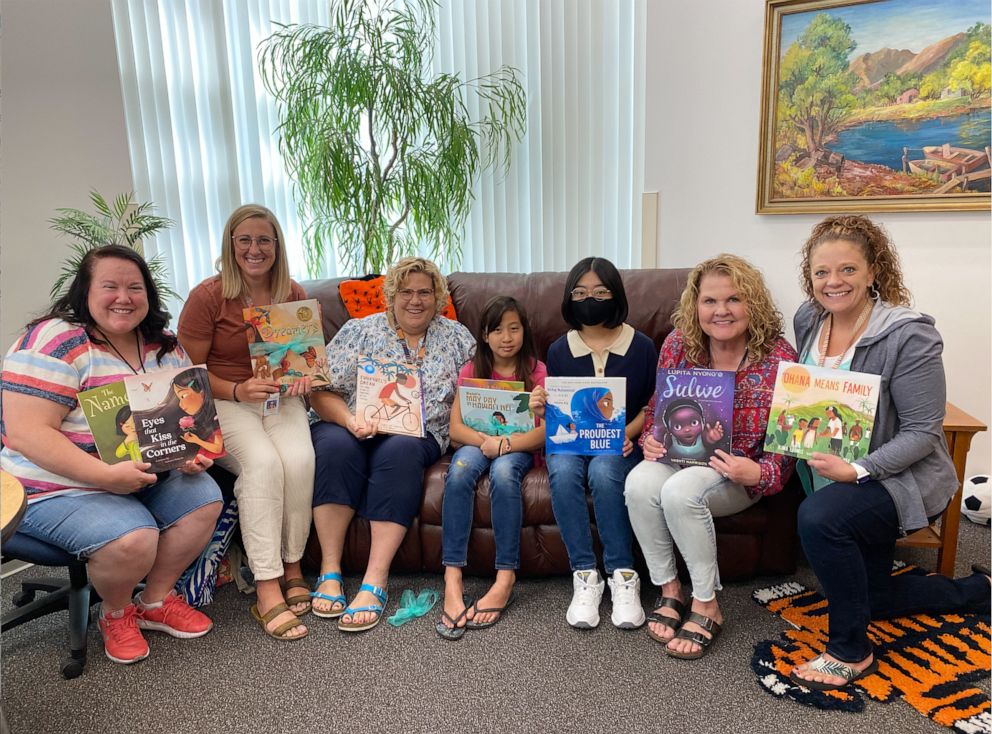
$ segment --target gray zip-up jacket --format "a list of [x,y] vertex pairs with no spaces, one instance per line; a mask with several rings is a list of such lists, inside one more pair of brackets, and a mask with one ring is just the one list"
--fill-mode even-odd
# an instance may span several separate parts
[[[928,525],[928,519],[943,511],[958,486],[956,471],[947,450],[942,425],[945,414],[946,386],[941,356],[943,344],[932,317],[901,306],[880,302],[874,305],[866,330],[857,342],[850,371],[881,375],[881,386],[875,422],[868,455],[857,460],[875,480],[880,481],[892,498],[898,514],[901,533],[907,533]],[[811,303],[804,303],[793,318],[800,360],[805,358],[824,318],[823,310]]]

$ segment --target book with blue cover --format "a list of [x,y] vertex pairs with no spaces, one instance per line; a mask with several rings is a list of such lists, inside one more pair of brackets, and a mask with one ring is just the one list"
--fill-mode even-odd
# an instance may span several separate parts
[[529,431],[535,427],[534,417],[529,408],[530,392],[473,387],[463,384],[458,388],[459,404],[463,424],[474,430],[493,436],[499,436]]
[[548,454],[601,455],[622,455],[626,427],[625,414],[625,378],[609,378],[547,377],[545,385],[548,394],[546,408],[546,450]]

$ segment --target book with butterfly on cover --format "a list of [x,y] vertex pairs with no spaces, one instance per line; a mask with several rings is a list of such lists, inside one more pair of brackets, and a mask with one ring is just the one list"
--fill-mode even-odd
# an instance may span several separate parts
[[654,437],[667,451],[660,461],[679,466],[706,466],[718,448],[730,454],[735,382],[735,372],[706,369],[685,369],[663,368],[658,370],[655,397]]
[[463,423],[473,430],[493,436],[499,436],[529,431],[535,427],[534,415],[529,409],[530,393],[521,391],[483,388],[468,386],[463,383],[458,388],[459,406]]
[[876,375],[781,361],[778,368],[766,432],[765,450],[808,460],[814,452],[835,454],[851,462],[868,453],[875,419],[881,378]]
[[181,467],[188,460],[200,454],[212,459],[225,455],[222,432],[213,400],[206,366],[198,365],[143,373],[125,378],[124,383],[141,458],[151,465],[150,472],[162,472]]
[[626,378],[598,378],[548,377],[545,382],[547,397],[545,417],[546,427],[546,453],[551,454],[604,455],[622,455],[625,433],[625,390]]
[[243,313],[254,377],[263,379],[274,380],[288,387],[301,377],[310,376],[312,388],[326,388],[329,384],[325,347],[319,302],[314,298],[299,301],[243,308]]
[[87,421],[96,448],[101,460],[108,464],[114,464],[129,459],[141,461],[134,424],[124,382],[120,381],[78,392],[77,399]]
[[359,355],[358,362],[355,399],[356,403],[355,413],[357,422],[363,427],[376,422],[378,432],[419,437],[423,437],[425,421],[420,372],[416,366],[390,360],[381,360],[371,355]]

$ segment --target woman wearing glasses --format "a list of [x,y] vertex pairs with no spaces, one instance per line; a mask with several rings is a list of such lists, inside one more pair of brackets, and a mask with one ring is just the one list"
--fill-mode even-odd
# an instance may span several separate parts
[[[586,486],[591,492],[598,533],[603,547],[603,560],[613,599],[611,622],[622,630],[640,627],[646,618],[640,603],[640,581],[633,567],[632,534],[624,499],[624,485],[627,474],[643,457],[635,441],[640,434],[644,420],[644,410],[654,390],[658,352],[650,338],[624,322],[629,310],[621,277],[615,266],[605,258],[587,257],[574,266],[568,275],[560,313],[572,329],[553,343],[548,350],[547,368],[549,376],[626,378],[626,424],[623,456],[588,456],[553,454],[547,457],[553,510],[573,571],[573,597],[565,618],[572,627],[591,629],[599,624],[599,608],[605,585],[597,569],[586,499]],[[544,417],[547,392],[538,386],[532,392],[531,407],[538,416]]]
[[241,533],[257,589],[257,602],[251,613],[268,635],[281,640],[295,640],[307,635],[307,628],[298,619],[310,610],[309,588],[302,576],[300,562],[310,530],[314,467],[314,456],[303,397],[310,392],[309,378],[300,378],[280,397],[278,410],[262,409],[268,397],[281,392],[277,381],[254,377],[246,338],[243,308],[306,299],[306,293],[299,284],[291,280],[280,226],[273,212],[259,205],[245,205],[234,211],[224,227],[218,275],[209,278],[191,290],[178,323],[178,337],[194,364],[206,363],[228,454],[217,463],[238,476],[234,488],[238,502]]
[[[448,300],[447,284],[434,262],[413,256],[399,261],[386,273],[383,289],[387,305],[386,312],[347,321],[326,348],[331,389],[313,394],[311,403],[322,420],[311,428],[317,460],[312,515],[322,551],[321,570],[313,596],[313,612],[321,617],[338,619],[338,630],[354,633],[370,629],[380,622],[387,600],[387,583],[390,564],[421,504],[423,472],[439,459],[449,442],[449,423],[459,369],[473,357],[475,339],[463,325],[440,315]],[[378,421],[360,421],[356,415],[356,386],[361,357],[385,364],[410,365],[418,371],[422,384],[413,409],[424,419],[424,437],[378,434]],[[341,574],[341,559],[347,529],[356,513],[371,524],[371,549],[362,585],[347,604]]]

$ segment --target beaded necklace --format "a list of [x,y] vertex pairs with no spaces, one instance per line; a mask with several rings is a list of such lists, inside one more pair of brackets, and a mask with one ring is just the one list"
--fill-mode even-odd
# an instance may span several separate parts
[[[872,309],[872,300],[867,300],[858,317],[853,328],[851,340],[848,344],[836,357],[830,368],[837,369],[850,346],[854,344],[860,331]],[[820,352],[817,365],[823,367],[829,350],[833,319],[833,314],[831,314],[824,327],[824,344]]]

